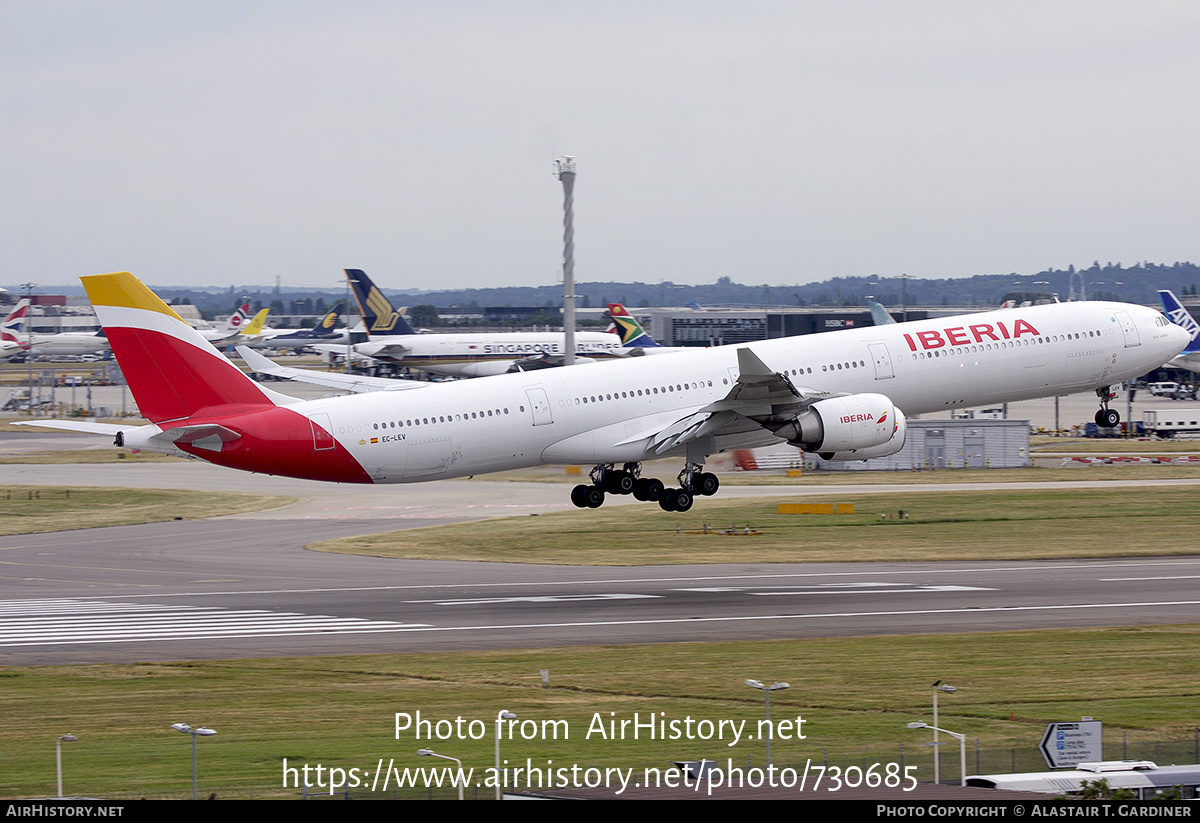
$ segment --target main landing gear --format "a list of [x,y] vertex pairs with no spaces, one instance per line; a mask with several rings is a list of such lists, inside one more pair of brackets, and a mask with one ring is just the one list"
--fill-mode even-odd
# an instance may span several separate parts
[[1121,418],[1118,411],[1109,408],[1109,402],[1117,396],[1120,385],[1117,384],[1096,389],[1096,394],[1100,399],[1101,407],[1096,413],[1094,419],[1097,426],[1104,428],[1116,428],[1120,423]]
[[641,477],[639,463],[627,463],[618,471],[613,464],[599,464],[593,468],[590,474],[592,485],[581,484],[574,487],[571,493],[571,502],[579,508],[597,508],[604,504],[605,494],[632,494],[638,501],[657,502],[663,510],[684,512],[690,509],[695,496],[707,496],[715,494],[719,488],[719,480],[715,474],[702,472],[701,464],[689,464],[679,475],[680,488],[666,488],[660,479]]

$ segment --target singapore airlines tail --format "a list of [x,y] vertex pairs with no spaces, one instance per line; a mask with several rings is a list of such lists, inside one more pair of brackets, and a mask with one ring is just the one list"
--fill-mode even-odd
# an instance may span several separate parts
[[344,269],[358,304],[368,336],[412,335],[417,333],[363,271],[358,269]]

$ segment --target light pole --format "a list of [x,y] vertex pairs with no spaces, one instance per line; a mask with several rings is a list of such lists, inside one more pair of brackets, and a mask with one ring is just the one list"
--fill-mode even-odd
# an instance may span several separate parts
[[575,357],[575,294],[573,248],[573,189],[576,176],[576,165],[574,156],[565,156],[555,162],[555,175],[563,185],[564,197],[564,228],[563,277],[564,299],[563,309],[564,327],[564,365],[573,365]]
[[187,724],[183,723],[176,723],[171,725],[172,728],[181,733],[191,734],[192,746],[193,786],[193,800],[197,800],[197,771],[196,748],[196,740],[197,736],[208,736],[217,735],[216,731],[202,726],[198,729],[194,729]]
[[965,787],[965,770],[966,764],[965,741],[965,734],[962,734],[932,726],[923,722],[911,722],[907,724],[907,728],[912,729],[930,728],[934,730],[935,736],[940,731],[950,735],[960,741],[960,785]]
[[68,734],[58,737],[56,741],[57,788],[57,798],[64,798],[63,788],[62,771],[61,746],[63,742],[74,742],[78,739],[73,734],[69,733]]
[[502,728],[502,721],[516,719],[516,715],[509,711],[503,710],[498,713],[495,723],[495,761],[496,783],[496,800],[501,800],[502,798],[499,744]]
[[766,686],[758,680],[749,679],[744,682],[748,686],[763,691],[765,702],[765,717],[767,726],[766,749],[766,757],[768,770],[771,765],[771,755],[770,746],[773,735],[773,729],[770,722],[769,699],[770,692],[774,690],[781,690],[790,688],[790,684],[783,682],[774,683],[770,686]]
[[[457,763],[459,770],[459,777],[462,777],[462,765],[459,759],[437,753],[430,749],[427,748],[418,750],[417,754],[420,756],[430,756],[438,758],[450,760]],[[463,782],[457,778],[454,782],[458,785],[458,798],[460,801],[464,800]]]
[[956,693],[956,688],[948,684],[943,684],[940,679],[933,684],[933,725],[929,727],[933,729],[935,784],[940,784],[940,746],[938,738],[938,696],[939,692],[950,694]]

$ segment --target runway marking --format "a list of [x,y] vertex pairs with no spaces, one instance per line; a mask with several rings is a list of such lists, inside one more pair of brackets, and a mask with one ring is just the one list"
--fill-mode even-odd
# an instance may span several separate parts
[[[866,588],[852,592],[858,594],[884,594],[907,593],[947,592],[982,591],[997,591],[993,588],[952,585],[920,585],[899,589],[882,589]],[[846,593],[847,589],[819,589],[783,591],[747,592],[754,596],[803,595],[825,595]],[[886,585],[902,586],[905,584],[881,584]],[[868,587],[873,584],[860,584]]]
[[148,605],[73,599],[49,599],[22,601],[0,601],[0,648],[40,645],[68,645],[167,640],[190,640],[375,633],[427,628],[429,624],[408,623],[260,610],[242,610],[174,605]]
[[591,601],[662,598],[662,595],[613,593],[615,594],[566,595],[522,596],[468,599],[452,599],[408,600],[402,602],[410,604],[453,605],[465,605],[515,603],[523,602],[530,603],[572,602]]
[[1166,607],[1170,606],[1200,605],[1200,600],[1187,601],[1137,602],[1105,604],[1050,605],[1046,606],[967,608],[862,612],[845,612],[707,617],[672,618],[633,620],[589,621],[522,624],[507,624],[464,626],[430,626],[401,629],[401,632],[421,633],[427,632],[498,631],[521,629],[572,628],[737,622],[793,620],[815,620],[836,618],[928,616],[939,615],[999,613]]
[[647,577],[543,581],[520,580],[491,582],[485,581],[450,583],[273,589],[160,593],[111,594],[76,597],[77,600],[125,598],[206,597],[237,596],[251,594],[289,594],[417,590],[533,586],[555,587],[573,585],[589,585],[608,586],[653,583],[679,583],[732,580],[750,580],[872,577],[918,575],[973,574],[1023,572],[1033,569],[1049,571],[1060,570],[1178,566],[1200,566],[1200,558],[1188,560],[1133,562],[1128,561],[1061,563],[974,568],[965,567],[897,569],[854,571],[797,572],[739,574],[718,574],[703,576],[671,577]]
[[[686,588],[676,590],[686,592],[717,593],[743,592],[753,596],[821,595],[850,593],[859,594],[883,594],[970,591],[997,591],[993,588],[956,585],[928,585],[880,582],[849,582],[814,584],[810,588],[798,589],[780,586],[772,587],[728,587]],[[753,591],[752,588],[785,588],[790,590],[776,591]]]

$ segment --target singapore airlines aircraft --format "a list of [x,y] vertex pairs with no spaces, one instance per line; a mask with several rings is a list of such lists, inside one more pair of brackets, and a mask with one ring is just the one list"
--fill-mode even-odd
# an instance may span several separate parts
[[[416,368],[436,374],[475,377],[501,374],[511,371],[536,369],[563,363],[565,335],[561,332],[463,333],[418,334],[361,269],[346,269],[346,274],[360,308],[369,341],[353,346],[357,353],[381,362]],[[577,362],[625,355],[619,336],[603,332],[577,332],[575,336]]]
[[[570,495],[577,506],[599,507],[608,493],[629,493],[669,510],[688,510],[695,494],[714,494],[718,478],[702,469],[709,454],[783,440],[832,460],[857,460],[894,454],[905,444],[906,415],[1094,390],[1106,425],[1115,425],[1120,416],[1108,406],[1120,383],[1160,365],[1184,347],[1188,334],[1155,310],[1126,304],[1086,302],[1046,305],[679,352],[670,357],[648,357],[424,386],[403,392],[380,391],[301,402],[259,386],[228,361],[130,273],[116,273],[82,278],[140,409],[153,425],[129,428],[60,422],[58,427],[116,434],[115,445],[200,458],[230,468],[333,482],[398,483],[486,473],[542,464],[594,464],[592,485],[578,485]],[[669,455],[682,460],[678,489],[640,475],[640,461]]]

